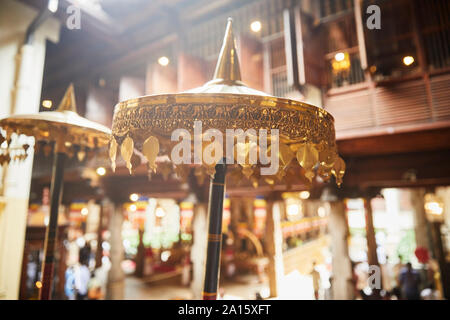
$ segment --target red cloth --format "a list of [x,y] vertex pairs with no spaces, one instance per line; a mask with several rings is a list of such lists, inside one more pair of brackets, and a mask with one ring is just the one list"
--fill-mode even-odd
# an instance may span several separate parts
[[423,247],[417,247],[415,251],[415,254],[417,258],[420,263],[425,264],[429,261],[429,253],[427,249]]

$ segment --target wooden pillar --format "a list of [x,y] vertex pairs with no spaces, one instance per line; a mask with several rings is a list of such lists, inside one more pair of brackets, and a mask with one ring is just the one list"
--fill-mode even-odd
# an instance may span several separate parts
[[139,243],[137,248],[137,252],[135,261],[136,265],[135,274],[138,277],[143,277],[144,273],[145,259],[145,249],[143,241],[144,233],[144,229],[140,227],[138,231],[139,235]]
[[28,259],[30,242],[28,244],[25,238],[25,243],[22,262],[22,269],[20,283],[19,300],[23,300],[27,299],[27,283]]
[[204,276],[206,259],[207,241],[207,204],[203,203],[196,203],[194,206],[193,231],[193,243],[191,249],[191,260],[193,264],[193,275],[191,284],[191,288],[194,299],[201,299],[202,295]]
[[[377,266],[381,269],[378,259],[377,252],[377,247],[376,240],[375,231],[373,223],[373,213],[371,203],[371,197],[364,197],[364,203],[366,222],[366,237],[368,250],[367,254],[369,266]],[[380,289],[373,289],[373,298],[378,299],[380,298]],[[380,284],[382,287],[382,279],[380,279]],[[381,278],[381,271],[379,275]]]
[[245,198],[243,202],[243,209],[245,210],[245,214],[247,222],[248,229],[251,231],[253,231],[254,227],[254,198]]
[[280,295],[280,288],[284,273],[282,246],[283,237],[282,239],[280,212],[284,206],[280,201],[275,202],[272,200],[267,200],[267,206],[266,239],[268,259],[269,259],[268,271],[270,292],[270,297],[276,297]]
[[354,11],[355,15],[356,29],[358,44],[361,67],[364,70],[366,70],[368,66],[367,59],[367,55],[365,42],[364,31],[364,25],[362,12],[361,7],[361,0],[353,0],[354,2],[354,6],[355,10]]
[[429,253],[431,254],[430,232],[427,220],[425,210],[424,204],[425,189],[410,189],[411,202],[413,207],[414,213],[414,224],[416,244],[417,247],[422,247],[428,249]]
[[103,249],[102,245],[103,239],[103,226],[105,211],[105,207],[104,203],[100,203],[100,208],[98,225],[97,236],[97,244],[95,260],[95,267],[96,269],[101,267],[102,265]]
[[50,202],[51,200],[49,222],[46,230],[46,234],[44,242],[44,257],[41,280],[42,284],[39,295],[39,300],[50,300],[52,295],[53,282],[54,276],[53,274],[55,261],[55,253],[56,243],[58,240],[57,236],[58,226],[59,207],[61,202],[61,198],[63,186],[64,172],[64,166],[67,156],[67,155],[61,152],[55,152],[52,176],[51,188],[50,192],[51,194]]
[[[448,229],[449,227],[450,229],[450,187],[446,186],[448,187],[437,187],[435,190],[436,195],[442,199],[443,200],[444,208],[443,214],[444,218],[444,222]],[[448,241],[446,247],[450,247]]]
[[58,282],[56,291],[57,297],[57,299],[64,299],[65,295],[64,291],[65,281],[65,274],[67,266],[66,261],[66,249],[63,242],[67,237],[67,229],[64,229],[64,235],[60,237],[59,236],[58,243],[59,251],[58,272]]
[[233,232],[234,240],[233,247],[236,252],[240,250],[241,243],[240,242],[238,238],[238,233],[237,231],[240,218],[242,201],[241,198],[236,197],[232,197],[230,200],[231,219],[230,224],[230,228]]
[[[441,255],[445,259],[440,259],[444,264],[439,268],[443,269],[441,278],[443,285],[444,296],[448,299],[450,299],[450,265],[445,257],[445,253],[449,251],[450,247],[449,242],[447,237],[440,235],[442,236],[438,238],[441,240],[441,244],[439,246],[442,253]],[[450,187],[437,187],[435,190],[436,195],[442,199],[444,204],[443,219],[442,223],[443,223],[446,229],[450,228]],[[438,230],[441,231],[441,225]]]
[[346,300],[354,298],[354,294],[352,280],[352,268],[350,258],[349,256],[348,243],[349,230],[346,216],[345,205],[343,200],[329,202],[327,206],[329,213],[329,232],[331,239],[332,265],[333,274],[332,289],[333,299],[338,300]]
[[379,266],[377,254],[377,247],[375,235],[375,231],[373,223],[373,215],[371,203],[371,198],[364,198],[364,203],[366,223],[366,235],[368,251],[367,253],[368,261],[368,265],[375,265]]
[[230,227],[234,232],[235,230],[236,232],[239,221],[240,209],[240,203],[241,199],[236,197],[231,197],[230,200]]
[[109,228],[110,232],[110,243],[111,247],[110,251],[111,267],[108,275],[107,292],[107,299],[112,300],[123,300],[124,296],[124,282],[125,276],[121,266],[121,264],[124,258],[124,251],[122,241],[122,237],[123,209],[122,204],[118,204],[116,203],[113,210]]
[[441,230],[442,222],[431,222],[432,235],[433,241],[434,253],[439,265],[440,273],[440,278],[442,285],[442,293],[444,299],[450,299],[450,277],[449,273],[450,269],[446,260],[444,247],[443,244]]

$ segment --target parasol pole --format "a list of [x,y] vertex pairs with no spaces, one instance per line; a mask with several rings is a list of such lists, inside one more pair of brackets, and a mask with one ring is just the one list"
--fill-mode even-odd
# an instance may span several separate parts
[[209,217],[209,226],[205,274],[203,294],[203,300],[216,300],[219,276],[222,235],[222,224],[223,204],[225,185],[226,165],[224,159],[222,163],[218,163],[215,167],[215,174],[210,183],[209,205],[208,209]]
[[[56,140],[54,147],[54,156],[50,194],[51,198],[49,222],[46,231],[44,246],[44,258],[42,270],[42,285],[39,296],[39,300],[50,300],[51,296],[55,258],[54,254],[57,240],[58,216],[63,184],[64,169],[64,165],[67,155],[63,151],[64,149],[62,141]],[[59,112],[69,111],[76,112],[76,106],[74,88],[71,83],[57,109]]]
[[55,257],[54,255],[57,238],[58,218],[59,206],[61,201],[61,197],[63,185],[64,165],[67,155],[56,150],[54,156],[52,178],[50,195],[51,193],[51,200],[49,221],[46,233],[44,245],[44,259],[42,271],[42,286],[39,298],[41,300],[50,300],[52,288]]
[[[209,225],[207,251],[203,294],[203,300],[216,300],[219,277],[222,236],[222,223],[226,168],[226,160],[224,157],[215,167],[215,174],[210,184],[209,206],[208,210],[209,216]],[[222,47],[220,51],[218,60],[212,82],[219,84],[233,84],[240,83],[241,79],[240,69],[235,44],[232,27],[232,19],[228,18],[225,34]]]

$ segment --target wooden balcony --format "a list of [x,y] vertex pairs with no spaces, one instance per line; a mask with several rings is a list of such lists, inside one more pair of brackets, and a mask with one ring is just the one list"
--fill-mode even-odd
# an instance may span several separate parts
[[335,119],[336,130],[338,139],[343,139],[408,131],[417,131],[450,126],[450,73],[438,73],[425,78],[417,77],[382,83],[372,83],[366,82],[341,88],[330,90],[326,96],[325,103],[326,109],[331,112]]

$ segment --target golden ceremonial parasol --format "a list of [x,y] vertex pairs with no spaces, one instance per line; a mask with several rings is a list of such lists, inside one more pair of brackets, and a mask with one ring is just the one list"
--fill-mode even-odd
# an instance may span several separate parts
[[[110,149],[110,156],[114,170],[116,157],[119,150],[131,173],[133,168],[133,158],[134,149],[140,150],[148,160],[149,172],[158,171],[157,155],[169,155],[174,163],[174,149],[180,150],[179,140],[173,138],[173,133],[182,130],[176,137],[182,139],[183,135],[193,138],[193,161],[189,163],[176,163],[172,166],[179,177],[185,176],[189,167],[193,166],[211,176],[209,207],[209,228],[206,269],[203,299],[216,299],[221,241],[222,211],[226,171],[228,166],[230,179],[237,181],[247,178],[255,185],[261,182],[272,185],[278,181],[285,182],[295,177],[311,182],[316,174],[327,180],[333,175],[339,185],[345,172],[345,163],[337,154],[333,117],[325,110],[302,102],[271,96],[248,87],[241,81],[239,64],[232,29],[232,20],[229,19],[213,80],[201,87],[177,94],[163,94],[146,96],[128,100],[118,103],[115,108]],[[262,159],[270,154],[279,163],[278,171],[263,175],[257,170],[267,167],[267,162]],[[251,161],[252,151],[265,151],[259,157],[257,163]],[[213,154],[214,162],[200,158],[206,152]],[[213,139],[203,139],[209,130],[216,132]],[[222,135],[227,138],[227,142],[217,145],[216,139]],[[235,132],[241,128],[244,133],[244,140],[238,139]],[[238,162],[230,164],[229,157],[241,158]],[[265,141],[257,132],[268,135]],[[198,130],[200,125],[205,132]],[[235,130],[230,135],[230,129]]]
[[[58,211],[60,203],[64,171],[64,164],[67,157],[78,153],[78,158],[81,162],[88,151],[93,151],[108,144],[110,140],[110,129],[80,116],[76,113],[76,105],[73,85],[71,84],[66,91],[64,96],[56,111],[49,111],[32,114],[15,115],[0,120],[0,126],[6,133],[6,138],[2,136],[10,146],[13,134],[18,137],[22,135],[35,137],[35,146],[39,141],[48,143],[43,151],[50,151],[53,143],[54,156],[51,189],[51,199],[49,220],[45,238],[44,251],[45,256],[42,270],[42,287],[40,291],[40,299],[48,300],[51,296],[52,279],[55,259],[54,254],[56,238]],[[3,154],[3,156],[7,162],[14,159]],[[27,154],[20,155],[22,159]]]

